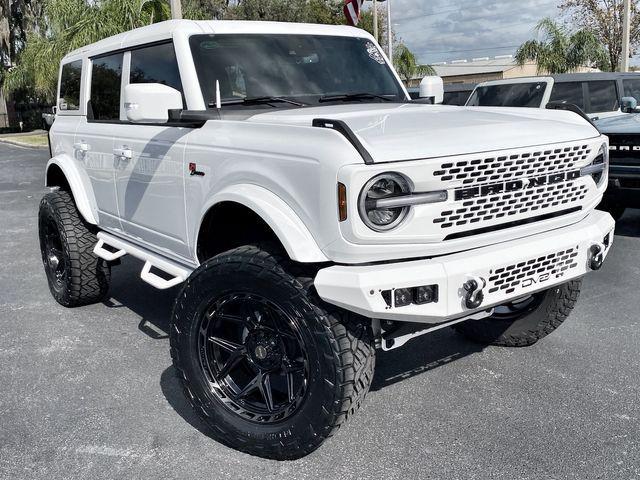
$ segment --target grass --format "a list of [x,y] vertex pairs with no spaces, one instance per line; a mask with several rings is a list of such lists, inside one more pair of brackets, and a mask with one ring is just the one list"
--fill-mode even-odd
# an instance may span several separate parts
[[48,146],[47,134],[43,133],[41,134],[18,136],[8,136],[0,138],[0,140],[22,145],[36,147]]

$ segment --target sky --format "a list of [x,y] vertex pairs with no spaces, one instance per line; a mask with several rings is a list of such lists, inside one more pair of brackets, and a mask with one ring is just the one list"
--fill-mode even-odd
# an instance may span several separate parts
[[515,53],[518,46],[535,35],[534,28],[540,19],[547,16],[558,18],[558,0],[391,0],[392,20],[396,34],[416,55],[421,63],[428,63],[511,54]]

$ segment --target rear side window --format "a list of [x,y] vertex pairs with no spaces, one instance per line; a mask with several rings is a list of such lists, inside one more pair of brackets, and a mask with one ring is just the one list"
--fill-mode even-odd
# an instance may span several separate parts
[[181,92],[183,91],[173,44],[168,43],[136,49],[131,51],[131,62],[129,83],[133,84],[138,83],[160,83],[173,88]]
[[80,100],[81,73],[82,69],[82,60],[78,60],[63,65],[62,68],[60,86],[60,96],[58,106],[60,110],[68,111],[79,110]]
[[623,80],[624,93],[623,97],[633,97],[640,102],[640,78],[637,79],[627,79]]
[[568,103],[576,105],[587,113],[592,113],[614,111],[619,108],[619,103],[615,81],[591,81],[587,82],[565,82],[555,83],[550,98],[550,102],[557,102]]
[[565,82],[561,83],[555,83],[552,90],[549,102],[557,102],[573,104],[584,110],[586,109],[583,92],[582,82]]
[[619,106],[617,91],[615,81],[593,81],[591,82],[587,82],[589,103],[587,113],[605,112],[618,110]]
[[119,120],[120,114],[120,102],[121,80],[122,64],[123,54],[120,53],[112,55],[96,58],[92,60],[91,92],[90,99],[90,114],[92,119],[97,120],[110,120],[115,121]]

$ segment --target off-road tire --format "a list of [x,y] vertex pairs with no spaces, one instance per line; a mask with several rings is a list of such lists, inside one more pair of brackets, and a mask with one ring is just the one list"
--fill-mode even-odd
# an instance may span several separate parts
[[[170,334],[171,355],[176,372],[183,386],[185,394],[196,412],[208,426],[212,437],[224,444],[240,451],[266,458],[283,460],[300,458],[315,450],[359,409],[368,391],[374,374],[375,352],[371,325],[362,318],[323,302],[315,293],[312,272],[304,272],[299,265],[277,254],[256,246],[244,246],[227,252],[204,262],[186,281],[174,304]],[[305,345],[309,353],[310,376],[304,401],[294,413],[285,420],[265,425],[250,421],[233,412],[223,404],[209,386],[200,364],[196,337],[198,333],[198,316],[213,299],[219,298],[226,292],[238,290],[262,295],[297,317],[302,328]]]
[[558,286],[541,293],[542,297],[534,310],[528,311],[514,320],[505,320],[492,317],[479,320],[468,320],[452,327],[467,338],[478,343],[498,346],[515,347],[523,347],[532,345],[558,328],[566,319],[572,310],[579,296],[582,280],[574,280]]
[[[57,302],[66,307],[75,307],[100,302],[105,298],[109,290],[110,278],[110,267],[106,262],[95,255],[92,250],[98,240],[90,225],[86,223],[79,213],[70,192],[64,191],[55,191],[45,195],[40,203],[38,220],[40,243],[42,259],[51,293]],[[66,264],[66,272],[57,282],[47,262],[46,243],[45,233],[47,222],[55,229],[60,241],[62,258]]]

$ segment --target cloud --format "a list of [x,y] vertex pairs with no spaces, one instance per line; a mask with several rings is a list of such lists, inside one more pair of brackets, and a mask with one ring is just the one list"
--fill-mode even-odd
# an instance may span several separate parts
[[520,44],[533,37],[535,24],[545,16],[558,17],[558,0],[461,0],[455,3],[448,0],[391,0],[392,4],[392,20],[396,34],[418,57],[421,62],[428,63],[451,60],[509,54],[513,54]]

